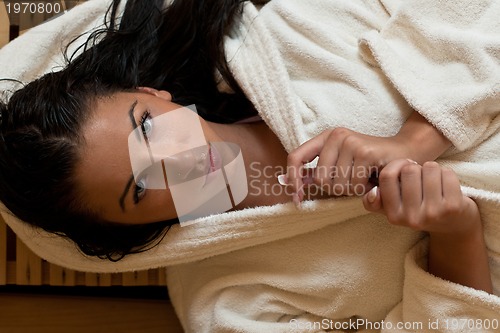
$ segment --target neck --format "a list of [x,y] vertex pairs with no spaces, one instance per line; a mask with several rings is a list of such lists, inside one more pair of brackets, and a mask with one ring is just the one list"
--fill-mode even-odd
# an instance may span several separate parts
[[211,124],[213,128],[225,142],[232,142],[240,146],[245,164],[248,184],[248,196],[235,208],[237,209],[288,202],[292,200],[288,192],[286,192],[284,187],[278,184],[277,177],[280,174],[286,173],[286,165],[287,153],[276,136],[264,122],[257,122],[246,124]]

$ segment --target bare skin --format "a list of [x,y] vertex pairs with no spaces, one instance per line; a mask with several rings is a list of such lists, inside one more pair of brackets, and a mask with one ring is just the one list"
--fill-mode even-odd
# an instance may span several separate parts
[[[142,88],[135,92],[124,92],[99,100],[93,111],[93,116],[82,129],[86,143],[83,149],[81,162],[76,172],[81,194],[92,208],[98,211],[105,220],[123,223],[148,223],[176,218],[173,202],[169,190],[147,190],[141,194],[139,202],[134,203],[133,195],[135,183],[131,185],[124,199],[122,211],[119,202],[132,173],[128,149],[127,139],[133,128],[129,114],[132,105],[137,101],[132,114],[137,124],[145,110],[149,111],[153,117],[180,108],[172,102],[169,92],[146,88]],[[257,172],[258,168],[268,167],[272,170],[285,170],[287,154],[276,136],[264,122],[245,124],[220,124],[208,122],[200,119],[207,141],[222,141],[236,143],[241,147],[249,179],[252,183],[252,188],[245,200],[238,205],[235,209],[288,202],[290,197],[284,192],[265,195],[264,187],[259,193],[255,188],[267,184],[277,185],[276,176],[269,173]],[[255,147],[265,147],[260,150]]]
[[407,227],[419,231],[425,231],[429,233],[428,271],[435,275],[453,282],[491,293],[493,289],[479,210],[475,202],[461,193],[459,180],[452,170],[440,167],[437,162],[427,162],[422,165],[406,160],[397,160],[388,164],[381,172],[379,186],[363,197],[363,201],[366,209],[373,212],[383,213],[391,224]]
[[317,166],[311,179],[317,186],[321,186],[328,193],[336,195],[360,195],[358,188],[371,190],[370,177],[374,172],[377,176],[383,167],[393,160],[404,158],[409,158],[419,163],[435,160],[451,146],[449,140],[430,124],[418,112],[413,112],[396,135],[392,137],[377,137],[363,134],[344,128],[329,129],[292,151],[288,157],[287,180],[295,191],[294,202],[299,203],[303,198],[304,184],[302,180],[302,165],[319,156]]
[[[327,130],[301,145],[288,156],[286,181],[292,189],[294,201],[299,207],[308,185],[303,183],[305,179],[331,194],[340,195],[359,194],[355,190],[360,184],[363,191],[369,191],[374,185],[369,182],[372,171],[377,170],[379,186],[364,195],[363,201],[367,210],[384,214],[390,223],[428,232],[430,237],[428,257],[430,273],[450,281],[491,293],[492,284],[479,210],[473,200],[462,195],[458,178],[451,170],[443,169],[435,162],[431,162],[447,150],[452,145],[440,132],[415,111],[394,137],[373,137],[342,128]],[[304,172],[303,165],[319,156],[317,167],[312,171]]]
[[[479,212],[474,202],[461,194],[458,179],[450,170],[441,170],[436,163],[422,166],[398,158],[412,158],[420,162],[436,158],[449,147],[450,143],[418,114],[414,113],[395,138],[371,137],[345,129],[329,130],[310,140],[288,156],[275,134],[262,122],[247,124],[216,124],[199,119],[208,142],[222,141],[236,143],[241,147],[247,171],[250,190],[249,194],[235,209],[288,202],[293,192],[296,203],[303,199],[305,192],[299,172],[302,165],[316,156],[320,157],[320,166],[348,168],[354,166],[369,167],[384,167],[380,175],[380,188],[376,193],[375,200],[368,199],[370,192],[364,196],[365,209],[385,214],[390,223],[430,232],[429,272],[454,282],[491,292],[491,283]],[[134,186],[127,187],[130,182],[132,171],[128,149],[127,138],[146,110],[154,117],[180,108],[171,101],[170,93],[149,88],[141,88],[134,92],[123,92],[97,101],[93,111],[93,116],[83,128],[85,143],[81,153],[81,162],[76,169],[77,181],[83,199],[107,221],[136,224],[167,220],[177,217],[169,190],[145,190],[134,198]],[[293,191],[266,192],[266,185],[278,186],[276,177],[280,170],[293,170],[297,173],[287,173]],[[346,172],[347,177],[333,177],[326,180],[336,182],[348,190],[352,183],[367,184],[369,174],[360,177]],[[317,173],[313,181],[318,185],[323,184],[325,175]],[[431,205],[439,200],[448,204],[440,206]],[[302,189],[299,198],[296,189]],[[270,168],[271,172],[264,172],[264,168]],[[320,198],[308,196],[308,200]]]

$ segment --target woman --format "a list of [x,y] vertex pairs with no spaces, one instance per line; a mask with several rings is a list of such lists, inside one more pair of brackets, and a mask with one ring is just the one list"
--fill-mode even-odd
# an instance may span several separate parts
[[[65,70],[49,74],[25,87],[13,95],[2,114],[4,145],[2,174],[5,186],[2,201],[20,218],[54,232],[64,234],[76,241],[85,253],[109,258],[122,256],[156,239],[171,222],[125,227],[104,221],[120,222],[117,216],[98,216],[97,210],[83,204],[82,191],[75,193],[74,188],[80,188],[74,178],[74,169],[78,160],[93,162],[75,148],[86,142],[84,125],[93,117],[114,116],[104,110],[97,116],[89,111],[109,107],[101,97],[112,96],[118,92],[139,87],[152,87],[165,90],[168,94],[149,89],[139,89],[139,96],[165,97],[166,101],[182,105],[195,104],[199,115],[205,120],[220,123],[233,123],[256,115],[256,111],[244,95],[228,70],[222,47],[223,39],[241,10],[241,1],[208,2],[202,6],[189,2],[174,2],[163,15],[160,10],[162,1],[151,2],[146,5],[128,2],[119,30],[115,30],[116,11],[119,1],[110,9],[109,30],[96,31],[87,42],[88,50],[70,62]],[[262,128],[251,135],[264,135],[274,148],[268,151],[269,156],[261,156],[262,161],[272,160],[274,164],[285,166],[285,153],[264,123],[250,128]],[[444,141],[443,147],[427,156],[407,156],[405,149],[387,149],[379,155],[394,155],[389,159],[411,157],[420,162],[436,158],[448,146]],[[221,93],[217,88],[218,83],[212,73],[217,69],[234,93]],[[137,213],[124,222],[154,222],[172,220],[173,214],[137,221]],[[131,192],[135,201],[143,191],[137,184]],[[136,98],[131,97],[121,109],[125,112]],[[140,124],[142,113],[137,113],[135,121]],[[90,148],[89,155],[96,154],[96,149]],[[271,198],[269,204],[278,202],[278,198]],[[110,142],[114,136],[109,137],[100,139]],[[92,196],[102,191],[90,190]],[[98,44],[97,39],[107,34]],[[63,160],[53,156],[64,156]],[[92,177],[97,173],[88,172]],[[105,182],[102,187],[109,187]],[[369,161],[379,163],[386,161]],[[70,224],[63,221],[74,221]]]
[[[178,105],[195,103],[201,117],[205,135],[212,141],[226,140],[239,143],[247,160],[286,169],[286,153],[275,134],[264,123],[231,125],[217,124],[239,121],[257,114],[230,74],[222,52],[223,37],[230,29],[240,7],[240,1],[195,4],[189,1],[175,2],[162,14],[158,9],[161,2],[138,3],[129,1],[118,31],[114,31],[115,3],[111,12],[111,29],[103,39],[72,61],[64,71],[51,74],[30,84],[12,96],[8,105],[2,107],[3,162],[2,171],[2,201],[20,218],[51,231],[63,234],[75,240],[86,253],[111,258],[143,250],[161,234],[175,216],[165,203],[170,201],[167,192],[148,194],[138,183],[132,191],[123,191],[131,173],[125,139],[131,131],[129,113],[137,124],[144,122],[145,109],[154,115],[176,109]],[[480,250],[478,254],[465,255],[460,258],[478,265],[480,273],[465,278],[463,283],[490,290],[487,267],[484,248],[478,211],[472,201],[461,196],[456,178],[432,164],[426,164],[423,168],[406,161],[388,162],[402,158],[411,158],[421,163],[438,157],[450,145],[445,138],[417,114],[413,114],[393,139],[377,138],[344,130],[327,131],[299,148],[288,159],[288,180],[293,186],[293,200],[298,204],[304,197],[300,171],[301,164],[316,156],[320,157],[317,170],[343,170],[360,165],[365,172],[373,166],[386,166],[380,176],[380,190],[366,194],[365,203],[370,210],[386,212],[390,221],[441,235],[443,231],[475,236],[464,242],[458,242],[452,237],[435,237],[430,247],[452,254],[459,243],[461,252],[470,245]],[[437,219],[429,220],[428,211],[415,212],[414,206],[422,204],[418,195],[405,202],[397,202],[399,182],[403,188],[420,187],[423,193],[451,193],[453,209],[439,211]],[[342,190],[339,194],[348,194],[350,187],[357,184],[367,185],[370,174],[355,176],[349,171],[333,177],[333,185],[339,184]],[[289,200],[286,196],[250,196],[238,208],[275,204]],[[446,267],[450,255],[434,256],[441,276],[460,282],[455,276],[466,276],[453,270],[456,263]],[[235,94],[220,93],[213,75],[215,68]],[[444,188],[431,188],[421,174],[448,179]],[[314,173],[312,179],[318,185],[333,189],[329,174]],[[450,229],[449,225],[457,215],[467,215],[464,229]],[[429,149],[408,149],[417,143],[426,145],[419,135],[430,141]],[[367,143],[375,151],[374,155],[357,154]],[[398,180],[400,174],[408,175],[408,180]],[[117,142],[103,148],[102,142]],[[443,222],[444,228],[436,228],[436,222]],[[266,149],[255,149],[265,141]],[[116,165],[113,169],[101,165],[111,165],[113,160]],[[396,207],[408,208],[398,213]],[[435,146],[434,136],[440,140]],[[38,104],[40,109],[29,107]]]

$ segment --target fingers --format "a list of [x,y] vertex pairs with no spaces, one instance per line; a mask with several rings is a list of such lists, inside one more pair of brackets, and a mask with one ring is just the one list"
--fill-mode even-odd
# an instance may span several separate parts
[[294,201],[302,201],[304,193],[303,187],[304,185],[302,180],[303,176],[303,166],[318,156],[322,151],[329,134],[332,131],[326,131],[301,145],[287,156],[287,172],[286,176],[288,183],[292,188],[295,194]]
[[421,166],[415,163],[410,163],[403,166],[401,170],[401,196],[402,210],[404,214],[412,216],[418,214],[422,203],[423,190],[422,189],[422,170]]
[[371,212],[376,213],[383,213],[383,208],[380,193],[378,186],[376,186],[373,188],[362,197],[362,201],[365,209]]
[[312,179],[308,178],[325,193],[336,196],[347,195],[362,195],[371,189],[373,185],[371,177],[374,170],[378,176],[378,170],[384,166],[386,162],[406,154],[398,142],[390,139],[370,136],[355,132],[345,128],[337,128],[326,131],[306,142],[289,154],[287,162],[287,172],[286,177],[293,193],[293,199],[296,203],[302,201],[304,196],[304,186],[309,184],[304,184],[304,165],[318,157],[317,164]]
[[371,175],[371,170],[374,169],[367,160],[363,159],[356,159],[353,165],[352,176],[350,182],[350,188],[355,195],[360,195],[364,193],[369,190],[372,185],[369,184],[370,179]]
[[384,210],[387,216],[395,216],[400,213],[402,203],[402,199],[400,181],[400,176],[402,168],[406,166],[413,164],[407,160],[397,160],[388,164],[381,172],[379,178],[379,186],[381,194],[381,198],[384,208]]
[[[397,214],[401,213],[401,208],[403,204],[403,195],[409,203],[414,200],[414,195],[411,191],[411,184],[407,181],[405,181],[405,185],[401,187],[400,183],[402,168],[416,165],[408,160],[398,160],[388,164],[383,170],[379,178],[379,186],[376,186],[363,196],[363,202],[365,209],[371,212],[388,214],[388,211],[392,217],[390,222],[395,224]],[[412,181],[417,178],[407,171],[406,174],[403,178]]]
[[[289,155],[288,168],[288,173],[290,182],[295,189],[300,189],[305,184],[301,180],[304,176],[302,166],[319,156],[313,177],[314,184],[320,187],[324,193],[337,196],[346,195],[361,195],[371,188],[371,186],[365,186],[369,183],[371,165],[373,161],[369,158],[364,153],[373,151],[370,149],[366,149],[367,139],[364,135],[357,133],[345,128],[336,128],[336,129],[324,132],[320,135],[306,142]],[[299,191],[301,195],[300,199],[302,199],[303,191]]]
[[422,178],[422,167],[414,162],[409,160],[397,160],[388,164],[382,171],[379,178],[379,182],[381,201],[383,207],[382,211],[386,216],[390,224],[406,226],[414,229],[418,229],[421,222],[421,214],[423,197]]
[[468,219],[464,217],[464,212],[477,210],[474,206],[473,201],[462,195],[458,177],[451,169],[442,168],[437,162],[427,162],[422,166],[407,160],[399,160],[389,163],[382,171],[379,178],[379,190],[375,198],[371,192],[364,196],[363,201],[366,209],[372,212],[379,212],[385,214],[390,224],[405,226],[416,230],[445,233],[462,228],[460,221]]
[[341,192],[336,195],[352,195],[352,186],[351,181],[353,169],[353,155],[351,150],[342,148],[337,162],[336,169],[336,173],[332,180],[333,185],[338,190],[335,192]]
[[442,190],[443,196],[446,201],[455,201],[459,202],[463,197],[463,195],[461,191],[460,184],[459,180],[457,176],[451,169],[443,168],[442,171]]
[[339,148],[342,143],[342,138],[339,138],[335,135],[329,135],[325,142],[325,149],[323,149],[319,155],[318,163],[317,163],[314,175],[314,183],[318,186],[322,188],[325,192],[331,195],[333,194],[331,186],[334,178],[337,174],[337,170],[336,166],[338,158]]
[[422,168],[422,185],[424,189],[423,196],[424,203],[428,206],[438,205],[442,202],[443,196],[442,189],[442,185],[441,168],[438,163],[434,162],[425,162]]
[[[335,195],[361,195],[370,190],[371,186],[367,186],[371,175],[371,170],[376,170],[375,164],[377,159],[373,152],[374,138],[369,137],[362,134],[339,128],[336,132],[332,133],[331,138],[335,134],[341,137],[336,140],[339,146],[337,147],[338,157],[335,167],[335,173],[332,179],[332,188]],[[374,145],[381,148],[378,143]],[[375,149],[380,152],[382,149]]]
[[453,214],[462,215],[461,212],[465,205],[469,205],[476,206],[473,200],[463,195],[461,189],[459,180],[457,176],[451,169],[443,168],[442,171],[442,194],[443,198],[442,203],[443,207],[449,214]]

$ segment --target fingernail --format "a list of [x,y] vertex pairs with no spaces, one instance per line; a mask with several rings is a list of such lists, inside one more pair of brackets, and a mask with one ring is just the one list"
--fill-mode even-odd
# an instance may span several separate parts
[[371,189],[367,195],[367,199],[369,203],[374,203],[377,197],[378,189],[378,188],[376,185],[375,187]]
[[413,164],[417,164],[417,165],[419,164],[415,161],[410,159],[407,159],[407,161]]
[[284,186],[288,185],[288,180],[285,174],[280,174],[282,175],[278,175],[277,179],[279,184]]
[[299,197],[297,193],[293,193],[292,196],[293,201],[297,208],[300,208],[301,205]]

